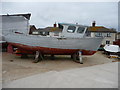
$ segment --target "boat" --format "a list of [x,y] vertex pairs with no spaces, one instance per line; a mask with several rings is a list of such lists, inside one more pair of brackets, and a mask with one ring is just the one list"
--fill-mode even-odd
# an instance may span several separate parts
[[[80,62],[81,63],[82,63],[82,59],[78,56],[85,55],[94,55],[98,49],[101,44],[103,37],[88,37],[87,35],[87,31],[89,27],[90,26],[81,25],[77,24],[65,23],[58,23],[58,25],[55,24],[54,27],[50,28],[47,28],[55,34],[57,29],[59,29],[59,35],[57,34],[53,36],[54,35],[34,35],[29,33],[30,31],[30,27],[29,22],[31,14],[29,13],[27,14],[20,14],[8,15],[10,14],[4,15],[0,15],[0,18],[2,18],[2,22],[0,26],[1,29],[2,27],[2,32],[4,39],[7,43],[7,51],[10,53],[14,53],[18,55],[21,55],[21,57],[26,56],[29,54],[35,54],[35,62],[38,62],[39,56],[42,60],[42,57],[46,54],[50,54],[51,56],[58,55],[71,55],[72,58],[75,59],[79,58]],[[36,34],[36,33],[37,32],[33,33]],[[43,31],[44,33],[44,28]]]
[[111,58],[116,58],[120,59],[120,47],[117,45],[106,45],[104,46],[105,54],[109,55],[109,59],[110,58],[113,57]]
[[43,54],[61,55],[71,55],[76,53],[77,52],[81,51],[82,53],[82,55],[93,55],[98,49],[101,44],[101,43],[103,39],[102,37],[86,37],[86,33],[88,26],[80,25],[76,24],[62,23],[58,23],[59,27],[58,28],[62,29],[61,35],[56,37],[49,36],[33,35],[17,33],[12,33],[14,32],[5,35],[4,37],[6,42],[10,45],[8,46],[13,46],[18,48],[17,52],[15,53],[31,53],[31,54],[36,52],[37,51],[38,51]]
[[105,45],[104,47],[105,51],[112,52],[116,52],[114,53],[120,52],[120,47],[117,45]]

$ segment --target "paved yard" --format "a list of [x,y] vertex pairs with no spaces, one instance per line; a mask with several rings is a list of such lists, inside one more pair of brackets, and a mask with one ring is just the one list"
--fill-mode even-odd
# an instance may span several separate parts
[[111,63],[105,64],[92,66],[88,67],[72,69],[71,70],[57,71],[51,71],[41,74],[39,74],[35,75],[20,79],[13,81],[9,83],[3,84],[3,87],[6,88],[117,88],[118,86],[118,62],[113,62],[115,63]]

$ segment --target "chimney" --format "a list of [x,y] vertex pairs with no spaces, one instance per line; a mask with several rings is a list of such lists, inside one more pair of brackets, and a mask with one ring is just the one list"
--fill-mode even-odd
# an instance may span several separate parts
[[96,23],[97,22],[93,21],[92,26],[93,27],[95,27]]
[[54,27],[58,26],[57,25],[55,21]]

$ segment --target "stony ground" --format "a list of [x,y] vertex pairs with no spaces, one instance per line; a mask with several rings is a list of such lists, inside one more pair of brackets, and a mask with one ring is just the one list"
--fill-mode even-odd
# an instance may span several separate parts
[[80,64],[73,61],[70,57],[71,56],[61,56],[57,55],[55,56],[55,60],[51,60],[49,56],[45,56],[45,59],[37,63],[33,63],[33,61],[34,57],[30,55],[28,59],[21,59],[20,57],[13,54],[7,53],[8,52],[3,52],[2,55],[2,75],[3,83],[9,82],[14,80],[29,76],[42,73],[50,71],[59,71],[71,69],[76,68],[88,67],[90,66],[97,65],[101,64],[108,63],[112,62],[113,59],[110,59],[106,57],[107,56],[101,53],[102,52],[97,52],[95,55],[91,56],[83,56],[83,64]]

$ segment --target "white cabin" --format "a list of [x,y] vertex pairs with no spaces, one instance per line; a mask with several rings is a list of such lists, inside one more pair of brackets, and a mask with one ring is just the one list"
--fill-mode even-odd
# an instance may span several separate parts
[[63,29],[61,35],[61,37],[67,37],[76,38],[80,38],[84,37],[85,33],[87,29],[87,26],[86,26],[75,24],[62,23],[58,23],[58,27],[62,29]]

